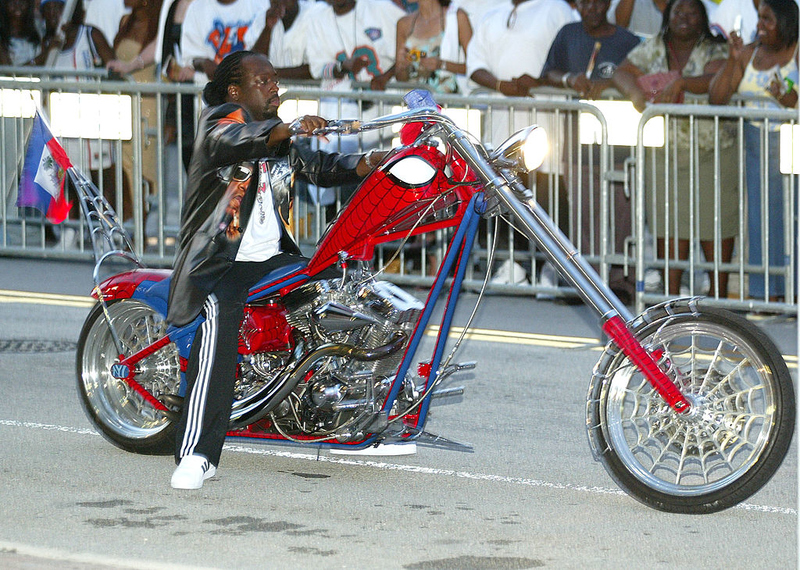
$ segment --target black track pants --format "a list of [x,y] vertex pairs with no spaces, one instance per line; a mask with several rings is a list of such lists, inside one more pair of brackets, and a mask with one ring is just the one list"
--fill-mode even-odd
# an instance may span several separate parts
[[184,456],[195,454],[204,456],[215,466],[219,465],[220,455],[229,423],[236,375],[238,346],[238,334],[249,289],[268,273],[277,268],[303,259],[296,255],[280,254],[263,262],[235,262],[222,278],[208,297],[203,307],[205,320],[197,330],[187,364],[187,389],[181,417],[177,427],[176,442],[176,463]]

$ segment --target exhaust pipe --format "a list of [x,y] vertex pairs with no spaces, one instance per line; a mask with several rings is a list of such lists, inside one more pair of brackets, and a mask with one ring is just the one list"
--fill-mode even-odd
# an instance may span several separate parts
[[[248,400],[251,402],[260,396],[265,395],[261,401],[252,404],[243,409],[235,409],[231,417],[232,423],[236,426],[249,425],[267,416],[272,409],[281,401],[304,379],[306,375],[320,359],[334,356],[351,358],[355,360],[368,362],[382,359],[395,353],[403,348],[408,340],[404,332],[396,331],[386,344],[372,349],[363,349],[347,344],[335,344],[323,345],[309,354],[294,367],[290,366],[276,381],[269,384]],[[246,416],[247,420],[241,420]]]

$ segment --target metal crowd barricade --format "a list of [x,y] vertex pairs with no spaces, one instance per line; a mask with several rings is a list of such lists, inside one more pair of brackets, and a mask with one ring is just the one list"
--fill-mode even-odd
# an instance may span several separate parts
[[[531,176],[530,182],[544,206],[576,243],[580,244],[584,224],[593,232],[583,251],[606,277],[610,262],[624,264],[629,262],[624,250],[613,250],[609,236],[615,226],[600,220],[613,220],[618,210],[609,198],[609,185],[620,177],[611,172],[612,161],[607,142],[605,119],[601,111],[593,105],[564,98],[563,92],[552,90],[547,100],[482,96],[436,95],[437,103],[461,126],[486,142],[497,144],[512,134],[519,127],[542,122],[557,132],[550,133],[552,158],[545,173]],[[477,290],[484,282],[489,245],[493,242],[493,231],[500,232],[495,268],[507,261],[517,267],[517,283],[492,282],[489,286],[498,291],[520,294],[545,293],[551,296],[573,295],[566,286],[543,282],[541,275],[544,259],[509,225],[493,218],[482,227],[464,285]],[[291,88],[282,95],[284,105],[297,114],[308,112],[345,118],[369,118],[396,111],[402,104],[403,89],[391,89],[386,92],[333,92],[321,90]],[[378,249],[376,263],[386,268],[388,278],[400,283],[424,285],[431,281],[430,269],[435,267],[447,244],[448,232],[440,231],[432,241],[417,239],[405,243],[389,244]],[[352,189],[339,189],[322,200],[318,189],[305,189],[302,185],[297,190],[293,213],[293,228],[302,246],[312,247]],[[396,144],[396,134],[381,132],[368,138],[360,135],[356,141],[345,137],[334,140],[327,148],[348,151],[387,148]],[[594,116],[596,123],[592,144],[580,144],[578,126],[581,113]],[[488,133],[496,123],[497,115],[510,109],[522,117],[518,125],[507,123],[504,131],[491,140]],[[569,206],[573,199],[592,204],[585,210]],[[325,108],[325,100],[335,102]],[[320,102],[325,112],[315,105]],[[557,93],[561,99],[551,99]],[[628,147],[624,156],[631,155]]]
[[[147,265],[166,266],[172,264],[186,177],[182,158],[186,133],[182,132],[182,121],[176,121],[174,140],[166,138],[165,108],[170,104],[180,116],[186,109],[185,96],[192,97],[194,125],[199,107],[199,89],[193,85],[112,81],[99,72],[19,68],[7,74],[0,70],[0,80],[6,116],[13,93],[32,85],[46,109],[54,94],[106,95],[130,97],[130,102],[117,103],[130,111],[127,137],[97,134],[95,138],[76,138],[82,143],[108,146],[113,163],[106,169],[89,169],[98,187],[123,214],[137,254]],[[610,261],[628,264],[630,256],[609,246],[608,235],[618,208],[608,200],[608,184],[621,175],[611,171],[604,115],[591,105],[565,99],[563,91],[551,90],[547,95],[559,94],[560,101],[492,96],[437,96],[439,103],[469,131],[494,145],[514,131],[516,127],[545,121],[558,131],[549,135],[554,149],[547,173],[529,180],[552,215],[563,220],[562,228],[579,245],[584,226],[592,233],[582,250],[606,277]],[[0,130],[13,125],[14,137],[4,136],[0,167],[3,183],[1,253],[36,257],[91,258],[82,220],[71,218],[55,229],[38,214],[19,210],[14,206],[31,114],[3,120]],[[526,273],[517,283],[492,282],[494,290],[519,294],[546,293],[557,296],[570,294],[556,283],[543,284],[540,274],[543,258],[509,226],[493,218],[484,226],[465,285],[478,289],[485,277],[488,248],[495,230],[501,233],[496,266],[507,260]],[[312,88],[306,83],[290,86],[284,94],[284,118],[326,110],[325,116],[340,117],[354,113],[359,119],[389,113],[401,104],[405,89],[398,85],[384,93],[359,90],[339,93]],[[447,231],[440,231],[432,241],[412,240],[397,251],[398,244],[389,244],[379,250],[377,264],[388,264],[387,277],[401,283],[426,285],[447,244]],[[337,189],[322,201],[322,191],[298,184],[293,215],[293,229],[302,247],[309,252],[352,189]],[[364,150],[370,147],[391,148],[396,134],[380,132],[371,139],[362,136],[355,140],[336,139],[329,148],[340,150]],[[599,129],[592,144],[580,144],[577,127],[581,113],[595,116]],[[492,142],[488,134],[507,110],[522,115],[522,123],[509,126]],[[142,166],[143,144],[155,145],[157,161],[150,188]],[[152,124],[142,124],[142,100],[154,96],[157,110]],[[77,164],[85,163],[84,145],[71,158]],[[125,153],[131,156],[133,167],[125,174],[122,164]],[[54,122],[72,111],[49,109]],[[568,204],[584,202],[592,204],[585,211]],[[57,76],[80,76],[80,80],[52,79]],[[124,192],[126,176],[133,190],[129,195]],[[103,121],[92,117],[84,122]],[[87,111],[76,107],[75,113]]]
[[[747,299],[743,284],[750,273],[791,275],[797,266],[792,224],[786,226],[789,262],[781,267],[747,264],[743,253],[745,210],[741,210],[736,252],[731,263],[706,262],[695,252],[684,262],[657,259],[652,236],[648,236],[644,196],[653,175],[644,141],[646,120],[666,113],[668,126],[677,117],[718,117],[738,123],[737,145],[742,156],[741,126],[746,119],[793,122],[794,111],[763,112],[737,108],[694,105],[654,106],[647,109],[630,141],[616,139],[609,129],[620,124],[636,125],[638,118],[612,118],[605,103],[574,100],[575,93],[556,89],[536,89],[533,98],[508,98],[489,93],[437,96],[437,100],[460,125],[491,146],[513,133],[515,127],[540,122],[547,128],[552,147],[544,172],[529,179],[540,201],[607,282],[620,273],[637,286],[635,299],[639,308],[667,297],[664,285],[650,287],[650,279],[671,266],[687,269],[689,294],[703,294],[698,271],[731,272],[739,286],[738,294],[713,302],[736,309],[796,313],[796,286],[791,278],[784,303]],[[109,80],[102,72],[79,73],[71,70],[45,70],[34,68],[0,69],[0,121],[2,198],[0,202],[0,255],[91,259],[91,253],[81,219],[69,219],[59,228],[50,227],[38,213],[17,209],[15,203],[30,117],[11,109],[20,103],[19,90],[33,89],[49,105],[52,93],[129,97],[126,137],[101,134],[76,139],[85,144],[71,158],[77,164],[86,163],[89,148],[106,147],[113,161],[107,169],[89,169],[99,188],[124,212],[137,254],[150,266],[169,266],[173,259],[187,174],[184,168],[185,150],[193,137],[181,119],[168,124],[167,109],[175,116],[187,114],[195,127],[200,103],[198,86]],[[516,268],[513,282],[493,279],[489,287],[503,293],[566,296],[572,294],[564,284],[546,282],[542,277],[543,257],[502,220],[495,217],[482,226],[465,285],[476,289],[483,284],[489,247],[495,231],[499,231],[495,269],[505,261]],[[367,118],[389,113],[401,105],[406,85],[393,85],[382,94],[358,88],[351,92],[327,92],[308,82],[285,84],[281,114],[287,121],[301,114],[315,113],[334,118]],[[378,252],[377,264],[386,264],[387,277],[401,284],[424,285],[431,281],[431,270],[442,257],[449,235],[442,230],[432,239],[385,245]],[[302,248],[309,253],[352,189],[325,191],[297,182],[292,219],[293,230]],[[378,132],[365,136],[332,139],[328,149],[362,151],[372,147],[388,148],[396,144],[397,133]],[[148,143],[157,149],[152,188],[148,186],[142,158]],[[128,153],[133,166],[127,174],[133,190],[130,196],[124,193],[122,158]],[[155,100],[155,118],[143,123],[142,100]],[[787,205],[797,197],[795,177],[786,176]],[[504,130],[497,127],[510,112],[519,115],[519,124],[506,120]],[[674,152],[668,135],[664,154]],[[80,80],[56,79],[60,76],[80,76]],[[84,122],[104,122],[99,115]],[[591,128],[586,129],[586,117],[593,117]],[[300,144],[318,144],[303,139]]]
[[[706,295],[711,283],[716,284],[723,272],[729,275],[729,290],[727,296],[714,295],[709,302],[731,309],[797,314],[797,222],[796,218],[797,190],[797,177],[789,173],[783,174],[783,238],[785,250],[785,263],[773,266],[765,259],[756,264],[748,263],[747,249],[751,246],[747,226],[749,214],[745,173],[746,153],[743,134],[745,122],[750,121],[760,125],[784,124],[794,132],[798,116],[796,110],[768,110],[729,106],[724,107],[694,104],[648,106],[642,115],[638,127],[636,158],[635,212],[637,311],[646,305],[670,298],[666,276],[671,269],[682,269],[685,275],[680,295]],[[727,262],[721,261],[722,226],[721,137],[726,127],[734,132],[736,159],[737,230],[735,235],[732,258]],[[671,214],[680,204],[655,193],[660,184],[669,188],[682,183],[677,197],[689,208],[689,242],[688,259],[680,260],[657,254],[656,237],[651,232],[654,223],[665,225],[664,243],[674,245],[676,238],[677,216]],[[785,297],[781,300],[771,300],[766,292],[763,297],[751,298],[748,289],[748,280],[754,275],[762,275],[768,284],[770,277],[782,276],[785,283]],[[691,164],[688,180],[676,180],[678,157],[677,133],[679,121],[689,121],[688,138],[684,137],[682,152],[688,151]],[[701,216],[714,216],[713,260],[706,260],[697,245],[699,240],[699,220]],[[710,121],[713,126],[714,150],[712,163],[702,164],[698,159],[701,137],[698,131],[699,121]],[[710,212],[699,208],[699,176],[710,169],[713,173],[714,209]],[[663,152],[646,146],[644,132],[649,120],[660,117],[664,120]],[[792,136],[781,141],[781,154],[787,153],[789,157],[800,152],[800,142],[792,144]],[[762,151],[760,170],[762,174],[762,200],[764,200],[768,155]],[[770,231],[761,231],[762,252],[768,251]],[[766,228],[776,223],[765,210],[760,223]],[[659,214],[655,205],[659,199],[662,210]],[[663,174],[656,173],[663,163]],[[656,286],[650,283],[660,278]],[[795,158],[794,171],[798,172]]]
[[[179,115],[185,111],[196,118],[199,107],[199,92],[196,86],[159,83],[137,83],[109,79],[104,72],[30,68],[2,68],[0,72],[0,108],[3,151],[0,155],[0,179],[2,183],[0,253],[23,256],[91,259],[91,251],[83,220],[71,217],[56,228],[46,222],[41,215],[28,209],[17,209],[15,204],[26,144],[36,103],[50,114],[51,128],[62,142],[72,162],[89,176],[124,218],[126,228],[133,238],[137,254],[150,265],[170,265],[173,256],[186,177],[182,162],[183,125],[180,120],[175,121],[173,139],[167,140],[165,109],[169,103],[172,113]],[[147,148],[154,148],[151,172],[143,170],[143,154]],[[149,122],[143,117],[142,102],[147,100],[153,109]],[[192,109],[185,109],[187,95],[193,102]],[[123,162],[131,165],[124,170]],[[71,79],[54,79],[59,76]]]

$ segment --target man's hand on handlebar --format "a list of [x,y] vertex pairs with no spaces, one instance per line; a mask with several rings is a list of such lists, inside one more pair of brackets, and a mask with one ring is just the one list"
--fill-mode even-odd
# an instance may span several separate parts
[[305,115],[294,120],[289,126],[290,135],[314,136],[328,125],[328,121],[322,117],[311,115]]

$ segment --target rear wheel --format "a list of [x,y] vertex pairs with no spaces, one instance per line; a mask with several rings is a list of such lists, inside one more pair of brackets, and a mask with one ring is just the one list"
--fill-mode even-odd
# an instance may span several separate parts
[[672,410],[631,362],[611,344],[596,367],[589,400],[589,438],[608,472],[623,489],[641,502],[660,510],[682,513],[709,513],[728,508],[750,497],[774,475],[789,448],[795,424],[795,399],[791,377],[779,351],[763,332],[749,322],[726,311],[685,306],[653,309],[638,319],[635,336],[677,383],[692,405],[691,412],[681,415]]
[[[164,414],[157,410],[123,380],[111,376],[111,367],[119,358],[112,336],[103,314],[102,306],[98,304],[93,308],[83,326],[77,347],[77,384],[83,406],[89,418],[105,438],[122,449],[143,454],[168,454],[174,452],[175,425]],[[132,299],[124,299],[107,303],[108,310],[126,356],[141,350],[165,334],[166,326],[163,316],[145,303]],[[135,380],[157,398],[170,394],[177,394],[180,386],[180,371],[177,347],[171,343],[136,364]]]

